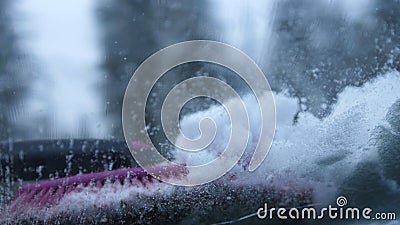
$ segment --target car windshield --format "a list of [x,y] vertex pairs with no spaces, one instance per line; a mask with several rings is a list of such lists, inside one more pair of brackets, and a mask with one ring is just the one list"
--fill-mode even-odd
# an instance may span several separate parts
[[[146,132],[151,142],[164,158],[183,165],[208,163],[223,153],[232,139],[232,146],[243,149],[236,166],[228,175],[244,185],[258,188],[280,179],[275,185],[286,188],[291,181],[313,189],[313,204],[334,204],[338,196],[345,196],[351,205],[373,207],[374,211],[400,213],[400,180],[398,163],[400,159],[400,2],[396,0],[379,1],[373,0],[329,0],[313,1],[309,0],[199,1],[141,1],[113,1],[107,0],[97,1],[5,0],[0,2],[0,171],[1,178],[0,211],[9,205],[18,187],[27,183],[142,165],[140,159],[131,157],[133,143],[149,143],[140,135]],[[244,64],[227,50],[208,49],[206,55],[211,59],[178,62],[166,70],[153,86],[148,86],[155,70],[145,70],[138,85],[133,75],[148,58],[160,50],[177,43],[187,43],[194,40],[208,40],[238,49],[250,63]],[[212,213],[205,208],[174,217],[169,223],[206,223],[229,222],[248,223],[246,217],[265,205],[263,201],[251,206],[242,199],[223,217],[213,216],[209,221],[201,217]],[[235,98],[224,96],[229,91],[210,84],[201,87],[187,84],[180,85],[183,81],[202,77],[215,78],[230,86],[237,94]],[[168,106],[181,107],[176,115],[163,117],[164,101],[176,86],[183,99],[196,92],[200,95],[183,103],[173,97]],[[196,58],[201,50],[194,47],[164,58],[148,68],[156,68],[182,56]],[[186,144],[186,138],[210,145],[204,152],[194,156],[178,144]],[[143,103],[143,129],[132,128],[128,123],[139,119],[131,112]],[[218,189],[211,189],[204,201],[213,204],[212,196],[226,200],[233,197]],[[214,133],[205,131],[204,118],[211,118],[210,128],[216,125],[214,140],[202,142],[202,135]],[[249,171],[255,164],[257,143],[263,144],[265,152],[259,151],[257,168],[252,176]],[[148,92],[148,98],[141,102],[133,101],[129,97]],[[241,112],[241,101],[248,117],[233,121],[237,112]],[[239,67],[230,67],[218,62],[214,63],[217,59],[230,61]],[[252,224],[267,222],[253,215]],[[257,96],[257,90],[272,94],[264,97]],[[131,209],[139,212],[148,206],[144,202],[141,207]],[[240,71],[250,74],[247,80],[241,76]],[[243,146],[238,143],[245,137],[249,139]],[[173,124],[174,129],[163,129],[168,123]],[[170,207],[170,212],[178,212],[180,207]],[[254,71],[261,71],[262,77],[257,79]],[[220,101],[209,93],[222,96]],[[294,203],[288,203],[282,207],[293,207]],[[264,132],[264,121],[270,129]],[[101,218],[96,218],[93,223],[101,223]],[[242,129],[237,133],[230,131],[236,128]],[[176,130],[184,133],[173,136]]]

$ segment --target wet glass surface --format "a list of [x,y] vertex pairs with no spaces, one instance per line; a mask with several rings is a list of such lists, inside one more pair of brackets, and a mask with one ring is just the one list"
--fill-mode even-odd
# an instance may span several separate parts
[[[400,141],[399,105],[400,94],[400,2],[396,0],[380,1],[313,0],[223,1],[113,1],[109,0],[93,1],[6,0],[0,2],[0,124],[2,191],[1,204],[9,202],[13,191],[20,183],[37,179],[41,165],[27,166],[33,177],[10,180],[10,166],[13,161],[5,156],[11,151],[11,143],[39,140],[69,143],[69,140],[111,140],[119,143],[124,141],[121,121],[123,93],[134,71],[146,58],[160,49],[178,42],[197,39],[207,39],[224,42],[240,49],[251,57],[264,72],[274,92],[278,116],[277,133],[268,165],[260,168],[265,173],[276,172],[280,174],[288,172],[311,182],[333,187],[334,192],[320,191],[319,196],[329,196],[324,201],[330,202],[340,193],[359,206],[367,205],[400,214],[399,179]],[[243,96],[249,93],[247,86],[226,68],[206,63],[193,63],[177,67],[167,73],[154,88],[145,111],[152,138],[168,157],[174,158],[173,149],[160,131],[160,106],[162,98],[178,81],[195,76],[208,76],[220,78],[230,84]],[[181,117],[214,107],[217,103],[209,99],[196,99],[186,105]],[[29,155],[29,147],[13,153],[22,160]],[[99,157],[92,160],[90,166],[104,161]],[[55,175],[47,170],[45,179]],[[105,167],[101,165],[92,171],[98,171]],[[82,150],[83,144],[73,147]]]

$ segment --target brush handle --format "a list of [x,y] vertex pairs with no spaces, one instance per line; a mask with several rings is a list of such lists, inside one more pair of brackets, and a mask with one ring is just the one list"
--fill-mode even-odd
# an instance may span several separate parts
[[44,179],[71,176],[81,173],[89,173],[135,166],[136,164],[125,142],[126,141],[105,140],[60,139],[62,140],[40,140],[16,142],[4,142],[0,143],[0,175],[2,182],[6,179],[16,180],[21,179],[25,181],[40,180]]

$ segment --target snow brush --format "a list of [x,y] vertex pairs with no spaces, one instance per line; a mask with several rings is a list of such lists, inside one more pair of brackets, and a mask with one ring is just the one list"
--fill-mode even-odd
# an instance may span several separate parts
[[108,183],[126,186],[141,186],[152,185],[153,182],[160,182],[147,172],[168,178],[175,177],[177,178],[186,173],[184,167],[174,166],[175,167],[159,166],[144,169],[140,167],[132,168],[127,168],[109,171],[88,174],[84,174],[53,180],[34,183],[26,184],[19,188],[10,208],[11,212],[26,210],[32,207],[51,207],[51,206],[59,203],[63,196],[72,192],[78,192],[85,188],[90,187],[100,189]]
[[[78,192],[83,189],[89,187],[100,190],[104,186],[108,184],[115,184],[127,186],[143,186],[150,185],[154,182],[161,182],[149,174],[149,172],[159,177],[172,178],[178,178],[186,173],[184,166],[155,166],[144,169],[140,167],[126,167],[133,164],[129,157],[129,150],[124,142],[103,140],[75,140],[38,141],[1,143],[0,166],[2,183],[14,184],[16,180],[27,180],[29,181],[18,188],[12,201],[7,207],[7,212],[14,214],[19,214],[24,211],[35,208],[39,209],[53,206],[59,203],[62,198],[72,192]],[[43,180],[44,174],[50,176],[54,175],[48,171],[52,171],[58,174],[68,175],[66,177],[49,180]],[[105,168],[114,169],[96,173],[96,171],[102,170],[101,165]],[[79,166],[79,172],[75,168],[77,163],[82,162]],[[78,175],[68,176],[72,173],[79,173]],[[74,149],[74,145],[82,147]],[[111,149],[107,153],[104,148]],[[73,156],[80,161],[73,160]],[[90,172],[85,174],[81,171]],[[32,182],[28,180],[36,180]],[[84,170],[84,165],[87,165]]]
[[[125,143],[121,142],[102,140],[59,140],[55,141],[46,141],[7,143],[2,143],[0,159],[2,176],[7,174],[10,193],[15,193],[0,208],[0,224],[9,224],[148,224],[198,224],[225,223],[235,222],[239,216],[244,216],[246,224],[266,223],[254,217],[246,218],[267,202],[270,207],[305,206],[313,203],[313,190],[307,186],[275,185],[270,182],[261,183],[256,185],[250,185],[231,174],[225,176],[211,183],[193,187],[180,187],[161,182],[149,175],[146,171],[174,179],[184,179],[188,172],[181,166],[168,167],[164,166],[156,166],[144,169],[136,166]],[[34,173],[30,168],[42,167]],[[30,161],[30,157],[37,157],[35,161]],[[63,175],[52,179],[56,174]],[[47,158],[47,152],[53,157]],[[62,170],[63,166],[67,166],[67,170]],[[40,161],[43,157],[47,161]]]

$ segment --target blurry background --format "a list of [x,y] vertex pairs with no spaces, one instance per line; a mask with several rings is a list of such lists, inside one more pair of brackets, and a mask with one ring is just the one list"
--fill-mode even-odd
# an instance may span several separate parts
[[[11,1],[7,0],[0,2],[0,139],[25,140],[29,139],[81,137],[122,139],[121,118],[121,104],[127,83],[138,65],[151,54],[164,47],[177,42],[194,39],[208,39],[226,42],[241,49],[257,62],[269,79],[273,90],[286,93],[297,98],[302,110],[310,112],[321,119],[329,113],[338,93],[348,86],[359,86],[380,73],[399,68],[399,19],[400,5],[398,0],[381,1],[373,0],[358,1],[332,0],[313,1],[309,0],[295,1],[184,1],[91,1],[77,1],[55,2],[48,0],[31,1],[27,0]],[[198,63],[178,69],[156,87],[157,94],[165,93],[176,82],[187,77],[201,75],[219,76],[229,70]],[[150,120],[156,117],[155,110],[148,110]],[[158,104],[157,97],[149,100],[153,106]],[[238,89],[244,86],[237,84]]]

